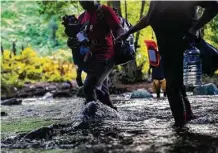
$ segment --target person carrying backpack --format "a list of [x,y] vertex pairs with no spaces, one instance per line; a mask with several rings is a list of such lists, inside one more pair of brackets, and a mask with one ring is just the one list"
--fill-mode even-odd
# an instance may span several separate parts
[[[150,78],[150,75],[153,82],[153,93],[154,91],[157,95],[157,98],[160,98],[160,94],[161,88],[164,94],[164,97],[166,97],[166,82],[164,74],[164,67],[162,58],[160,56],[160,52],[158,50],[157,43],[153,40],[153,36],[152,36],[152,40],[146,40],[144,41],[146,45],[149,59],[149,65],[148,74]],[[152,69],[152,74],[151,72]],[[153,35],[153,33],[151,34]]]
[[[116,37],[122,33],[123,29],[120,23],[119,19],[115,13],[109,6],[101,5],[94,1],[79,1],[81,6],[85,11],[79,16],[79,21],[84,29],[77,35],[82,41],[83,37],[82,34],[84,34],[86,38],[87,45],[84,44],[84,48],[79,52],[83,52],[86,58],[83,60],[86,64],[86,70],[87,76],[84,83],[84,91],[86,100],[85,104],[86,104],[92,101],[96,101],[98,99],[104,104],[109,106],[112,108],[117,109],[113,104],[110,98],[107,81],[108,76],[115,64],[114,61],[115,52],[114,49],[114,42],[113,35]],[[101,8],[99,11],[99,6]]]
[[[157,96],[157,98],[160,98],[160,94],[161,88],[164,94],[164,97],[166,97],[166,81],[164,75],[163,65],[163,61],[164,60],[160,59],[160,64],[157,66],[151,66],[149,67],[149,71],[148,70],[149,77],[151,74],[153,89],[152,87],[153,91],[154,92],[155,92]],[[152,72],[150,72],[151,71],[152,69]]]

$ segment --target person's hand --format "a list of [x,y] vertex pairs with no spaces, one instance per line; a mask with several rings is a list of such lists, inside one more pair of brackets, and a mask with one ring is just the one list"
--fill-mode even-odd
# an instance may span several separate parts
[[79,44],[79,43],[76,38],[68,38],[67,42],[67,46],[71,49],[73,49],[78,48]]
[[188,34],[187,32],[183,38],[187,43],[192,43],[197,42],[195,41],[199,38],[197,36],[193,34],[188,32]]
[[196,42],[199,38],[199,30],[195,30],[194,28],[190,28],[188,32],[185,34],[184,39],[185,40],[189,43]]
[[89,51],[85,54],[83,61],[86,62],[92,57],[92,53],[93,52]]
[[192,27],[191,27],[188,32],[188,33],[197,37],[198,37],[199,33],[199,30],[196,30]]
[[124,40],[128,38],[129,34],[130,33],[126,32],[124,33],[123,33],[116,38],[115,40],[116,42]]

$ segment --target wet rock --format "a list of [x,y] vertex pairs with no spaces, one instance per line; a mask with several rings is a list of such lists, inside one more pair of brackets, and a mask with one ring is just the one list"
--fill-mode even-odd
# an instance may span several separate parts
[[34,110],[30,109],[27,109],[26,112],[32,112]]
[[82,120],[84,121],[91,120],[89,119],[97,121],[104,120],[106,119],[111,120],[115,119],[116,120],[120,119],[120,117],[117,111],[111,108],[110,107],[99,102],[92,101],[85,105],[85,106],[82,111]]
[[131,97],[131,99],[136,98],[152,98],[153,97],[147,90],[143,89],[139,89],[137,90],[132,92],[130,99]]
[[19,100],[15,98],[10,98],[12,99],[3,100],[1,101],[1,105],[20,105],[22,102],[22,100]]
[[53,94],[49,92],[48,92],[41,98],[45,100],[46,99],[52,99],[53,98]]
[[5,112],[1,111],[1,116],[7,116],[9,115]]
[[206,84],[198,86],[194,89],[193,94],[196,95],[218,95],[218,88],[212,83],[208,83],[210,84]]
[[130,137],[126,137],[122,139],[120,143],[124,145],[130,145],[134,142],[132,138]]
[[71,86],[71,84],[67,82],[63,82],[65,83],[61,83],[59,87],[61,89],[69,89]]
[[48,140],[49,138],[50,140],[53,134],[53,128],[51,127],[43,127],[38,129],[37,129],[30,132],[25,135],[22,139],[46,139]]
[[60,97],[58,98],[63,97],[73,97],[76,93],[77,91],[73,89],[71,90],[67,89],[65,90],[59,90],[54,92],[53,94],[54,96],[53,97],[55,98]]

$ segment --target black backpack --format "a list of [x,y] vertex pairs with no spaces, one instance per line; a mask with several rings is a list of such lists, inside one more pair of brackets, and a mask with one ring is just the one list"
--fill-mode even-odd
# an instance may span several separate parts
[[200,38],[199,42],[196,43],[196,47],[200,50],[201,54],[202,64],[202,70],[203,74],[208,74],[206,75],[211,76],[216,72],[214,71],[218,70],[218,49],[217,49],[205,41],[204,39]]
[[[134,41],[134,37],[132,33],[126,40],[122,41],[122,43],[115,43],[115,64],[118,65],[122,65],[126,64],[131,61],[134,60],[135,60],[135,54],[136,56]],[[120,20],[121,20],[121,24],[124,30],[124,32],[126,32],[131,28],[131,24],[125,19],[119,16]]]
[[[115,42],[115,65],[122,65],[126,64],[131,61],[134,60],[135,60],[135,54],[136,56],[134,41],[134,37],[132,33],[125,41],[123,41],[120,43]],[[124,30],[124,32],[126,32],[130,29],[131,25],[127,20],[122,17],[117,13],[117,9],[115,8],[113,8],[113,9],[119,18],[122,26]],[[104,15],[104,13],[100,4],[98,8],[98,13],[99,19],[102,19]]]

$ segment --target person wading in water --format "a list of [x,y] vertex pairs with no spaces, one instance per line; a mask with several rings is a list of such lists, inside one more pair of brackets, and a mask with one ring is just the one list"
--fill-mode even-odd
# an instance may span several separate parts
[[[194,118],[191,108],[189,100],[188,100],[183,82],[183,53],[188,47],[188,41],[184,41],[189,40],[195,37],[199,29],[201,28],[210,21],[217,15],[218,11],[218,1],[151,1],[149,9],[147,14],[135,25],[127,32],[122,34],[115,39],[118,40],[127,38],[131,34],[140,30],[150,25],[153,29],[156,35],[158,46],[164,65],[164,72],[166,80],[166,90],[168,99],[170,106],[175,122],[174,127],[182,127],[189,121]],[[197,6],[205,8],[205,9],[201,17],[197,20]],[[186,39],[184,40],[184,35]]]

